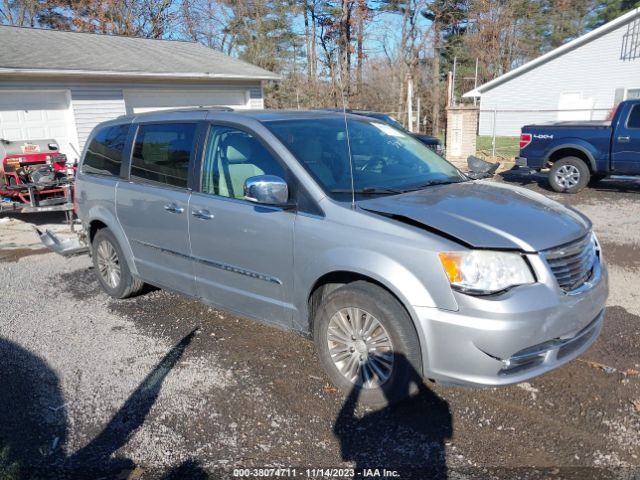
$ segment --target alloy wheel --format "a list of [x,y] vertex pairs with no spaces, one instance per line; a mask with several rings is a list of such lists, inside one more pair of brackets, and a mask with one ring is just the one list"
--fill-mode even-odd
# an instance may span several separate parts
[[99,273],[104,281],[109,287],[114,289],[117,288],[120,282],[121,272],[118,255],[114,246],[108,240],[102,240],[96,248],[97,262]]
[[579,183],[580,179],[580,172],[576,166],[572,165],[563,165],[556,171],[555,176],[555,180],[558,185],[564,188],[568,189],[574,187]]
[[392,375],[394,359],[393,354],[393,345],[389,334],[380,321],[368,312],[356,307],[347,307],[336,312],[329,321],[327,338],[330,356],[339,372],[351,382],[364,388],[380,388]]

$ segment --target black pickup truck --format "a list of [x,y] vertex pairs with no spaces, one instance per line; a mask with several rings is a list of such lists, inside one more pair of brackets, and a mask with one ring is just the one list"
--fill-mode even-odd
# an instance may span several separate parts
[[611,175],[632,176],[640,176],[640,100],[630,100],[620,103],[611,121],[565,122],[524,126],[521,131],[520,142],[520,155],[516,160],[516,165],[536,171],[549,169],[549,183],[554,190],[559,192],[576,193],[586,186]]

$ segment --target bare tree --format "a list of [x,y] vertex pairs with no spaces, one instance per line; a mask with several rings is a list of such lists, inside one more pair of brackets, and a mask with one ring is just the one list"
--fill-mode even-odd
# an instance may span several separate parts
[[357,91],[360,96],[362,92],[364,53],[364,40],[366,24],[369,18],[369,9],[366,0],[357,0],[356,15],[356,32],[357,38],[356,42],[357,62],[356,79]]
[[180,28],[182,32],[187,38],[228,54],[232,53],[235,46],[234,36],[229,29],[232,16],[232,11],[218,0],[182,0],[180,12]]
[[389,0],[383,3],[386,10],[401,16],[401,30],[396,55],[397,66],[401,81],[399,90],[397,94],[397,111],[400,118],[404,117],[407,112],[405,104],[407,100],[407,89],[413,90],[414,79],[418,76],[416,70],[421,60],[424,56],[428,38],[428,25],[425,21],[424,14],[429,4],[428,0]]
[[44,6],[44,1],[34,0],[0,0],[0,24],[16,26],[21,26],[32,27],[36,26],[38,16]]

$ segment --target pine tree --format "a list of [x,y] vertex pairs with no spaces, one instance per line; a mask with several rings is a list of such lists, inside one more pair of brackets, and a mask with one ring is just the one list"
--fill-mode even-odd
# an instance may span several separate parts
[[592,28],[596,28],[622,15],[635,8],[640,8],[640,0],[604,0],[597,3],[601,4],[596,8],[596,13],[594,14],[589,26]]

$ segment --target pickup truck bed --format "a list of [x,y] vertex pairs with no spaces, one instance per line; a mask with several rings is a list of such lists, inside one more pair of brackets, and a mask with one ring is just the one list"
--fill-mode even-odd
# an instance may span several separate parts
[[520,155],[516,160],[517,165],[536,171],[549,169],[549,181],[552,188],[558,192],[576,193],[591,182],[599,180],[609,175],[640,175],[640,100],[630,100],[621,103],[617,109],[612,121],[569,121],[523,126],[520,140]]
[[552,122],[548,122],[532,125],[528,125],[522,128],[537,127],[556,127],[560,128],[565,127],[577,127],[592,128],[605,127],[609,128],[611,125],[611,121],[603,120],[594,120],[590,121],[572,121]]

